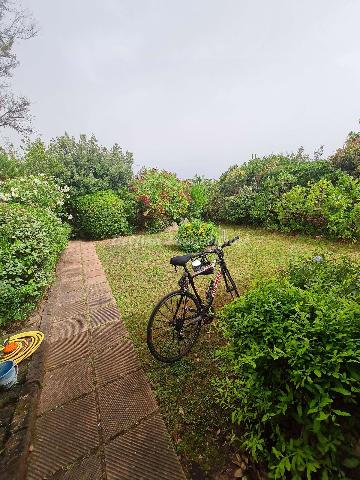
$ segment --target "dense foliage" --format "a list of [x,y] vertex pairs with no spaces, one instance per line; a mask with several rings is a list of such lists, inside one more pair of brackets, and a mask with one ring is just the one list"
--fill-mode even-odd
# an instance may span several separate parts
[[207,208],[209,203],[210,195],[211,190],[213,182],[210,180],[203,178],[199,176],[195,176],[191,181],[189,190],[190,200],[188,214],[188,218],[193,219],[200,219],[204,217]]
[[13,178],[0,183],[0,200],[10,203],[14,203],[47,209],[58,214],[62,211],[64,203],[67,187],[61,188],[51,179],[43,177],[45,176],[41,174],[38,176],[29,175],[31,176]]
[[351,468],[359,465],[354,450],[359,432],[360,378],[358,367],[360,359],[360,267],[343,260],[332,262],[319,257],[293,266],[288,273],[279,278],[265,282],[251,289],[243,296],[224,308],[222,315],[222,328],[230,344],[220,352],[227,363],[227,377],[217,381],[217,390],[220,403],[229,409],[234,423],[239,426],[243,445],[255,459],[266,461],[270,478],[313,479],[338,479],[351,477]]
[[350,176],[340,170],[334,162],[319,159],[319,151],[313,160],[300,149],[296,154],[286,155],[273,155],[266,157],[253,159],[244,165],[231,167],[212,188],[207,210],[208,217],[215,220],[241,224],[262,225],[271,228],[315,234],[321,234],[336,238],[359,238],[358,219],[359,183]]
[[31,174],[43,173],[54,178],[61,186],[68,185],[71,197],[92,193],[99,190],[116,189],[126,186],[132,177],[132,170],[133,158],[130,152],[123,153],[120,146],[116,144],[109,149],[99,145],[97,140],[93,135],[89,138],[82,134],[78,140],[67,134],[51,140],[47,147],[41,140],[37,140],[27,146],[25,151],[24,166],[25,171]]
[[360,132],[350,132],[343,147],[337,150],[334,155],[330,157],[330,160],[335,167],[339,168],[347,173],[356,177],[360,177]]
[[182,250],[188,253],[201,251],[202,250],[209,245],[217,241],[219,237],[219,230],[212,222],[204,222],[198,219],[195,220],[183,222],[179,227],[176,236],[177,243]]
[[65,246],[69,235],[69,227],[63,224],[60,219],[56,217],[54,213],[44,209],[28,207],[14,203],[0,202],[0,324],[25,318],[35,306],[52,278],[58,255]]
[[249,222],[255,224],[263,224],[270,225],[274,220],[274,206],[281,194],[289,190],[296,185],[306,185],[310,181],[316,181],[322,178],[333,178],[336,174],[336,170],[329,162],[322,160],[312,160],[300,150],[296,154],[286,155],[271,155],[267,157],[253,159],[241,166],[233,166],[220,177],[217,187],[213,192],[212,204],[210,208],[210,215],[220,220],[226,220],[240,222]]
[[161,231],[173,222],[179,222],[186,216],[189,205],[188,183],[178,179],[176,175],[172,173],[155,169],[142,169],[132,183],[131,188],[138,203],[139,215],[139,222],[140,226],[151,232]]
[[81,196],[76,198],[73,203],[75,221],[79,234],[87,238],[98,239],[120,235],[131,234],[131,228],[128,221],[128,211],[124,201],[111,190],[107,190]]
[[22,171],[21,164],[17,159],[13,152],[7,152],[4,148],[0,147],[0,181],[3,181],[9,178],[12,178],[20,175]]
[[295,186],[288,192],[284,193],[275,207],[281,229],[287,231],[297,231],[314,234],[323,234],[330,237],[341,238],[360,238],[360,182],[347,175],[343,174],[335,184],[329,180],[323,179],[306,187],[302,186]]

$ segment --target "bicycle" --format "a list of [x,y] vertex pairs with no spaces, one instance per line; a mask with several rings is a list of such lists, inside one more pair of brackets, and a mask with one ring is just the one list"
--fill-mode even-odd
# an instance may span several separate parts
[[[221,277],[224,279],[226,290],[234,298],[239,296],[239,292],[226,264],[223,250],[239,239],[239,237],[235,237],[219,246],[208,245],[214,249],[187,255],[171,257],[170,262],[177,271],[177,267],[183,267],[184,271],[178,283],[180,289],[172,292],[163,297],[154,308],[149,319],[147,329],[147,344],[152,355],[160,361],[167,363],[174,363],[189,353],[198,338],[202,324],[209,324],[214,318],[212,306]],[[215,274],[217,262],[220,267],[215,276],[210,282],[205,294],[206,298],[203,301],[196,288],[194,279],[201,275]],[[217,255],[214,260],[210,262],[208,255]],[[192,271],[187,267],[190,260],[192,265]],[[165,339],[161,346],[161,339]]]

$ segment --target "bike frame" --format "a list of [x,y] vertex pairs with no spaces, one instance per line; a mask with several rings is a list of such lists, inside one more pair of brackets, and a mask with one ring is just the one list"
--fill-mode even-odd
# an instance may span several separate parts
[[204,252],[203,256],[214,254],[217,255],[217,259],[216,263],[219,263],[219,268],[214,279],[210,281],[206,294],[207,303],[205,303],[199,294],[194,281],[197,276],[201,275],[202,271],[193,273],[188,269],[186,265],[183,267],[185,271],[179,282],[181,290],[185,292],[191,287],[201,307],[202,314],[206,314],[212,306],[218,286],[222,277],[223,277],[226,287],[226,291],[230,293],[234,292],[235,296],[239,296],[239,294],[235,283],[229,271],[224,258],[224,252],[220,247],[210,252]]

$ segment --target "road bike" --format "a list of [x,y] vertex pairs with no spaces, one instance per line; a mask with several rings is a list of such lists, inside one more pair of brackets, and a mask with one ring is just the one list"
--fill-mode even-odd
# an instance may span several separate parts
[[[223,278],[226,290],[233,298],[239,296],[238,290],[226,264],[224,256],[224,249],[236,241],[240,237],[235,237],[219,246],[213,244],[208,246],[213,248],[197,253],[172,257],[169,263],[175,267],[182,267],[184,271],[178,283],[179,289],[168,294],[160,300],[153,310],[149,319],[147,329],[147,341],[148,347],[153,356],[160,361],[167,363],[174,363],[189,353],[198,338],[202,325],[210,323],[214,317],[212,306],[220,280]],[[209,275],[213,276],[206,290],[205,299],[201,297],[195,284],[195,278],[201,275]],[[215,256],[213,260],[208,257]]]

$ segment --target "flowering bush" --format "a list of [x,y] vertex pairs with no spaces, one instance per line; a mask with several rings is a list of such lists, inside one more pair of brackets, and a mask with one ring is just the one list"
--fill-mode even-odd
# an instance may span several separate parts
[[128,221],[129,212],[124,201],[110,189],[106,191],[101,191],[79,197],[73,202],[75,218],[75,222],[79,231],[80,235],[90,238],[99,239],[120,235],[125,235],[131,233],[132,229]]
[[32,175],[25,177],[19,177],[0,182],[0,201],[11,203],[18,203],[24,205],[47,209],[57,214],[61,213],[68,188],[66,186],[62,188],[57,185],[52,179],[48,179],[43,175],[36,176]]
[[177,243],[182,250],[188,253],[197,252],[203,250],[209,245],[217,241],[219,237],[219,230],[213,223],[209,222],[207,223],[197,219],[197,220],[184,222],[180,225],[176,235],[176,239]]
[[140,226],[144,227],[151,232],[161,231],[173,222],[180,222],[186,215],[189,205],[188,183],[179,180],[175,174],[154,169],[142,169],[131,185],[131,188],[134,193],[138,203]]
[[64,224],[49,210],[24,206],[14,203],[0,202],[0,325],[12,320],[20,320],[26,317],[34,307],[53,277],[54,268],[59,254],[65,246],[68,239],[70,228]]

